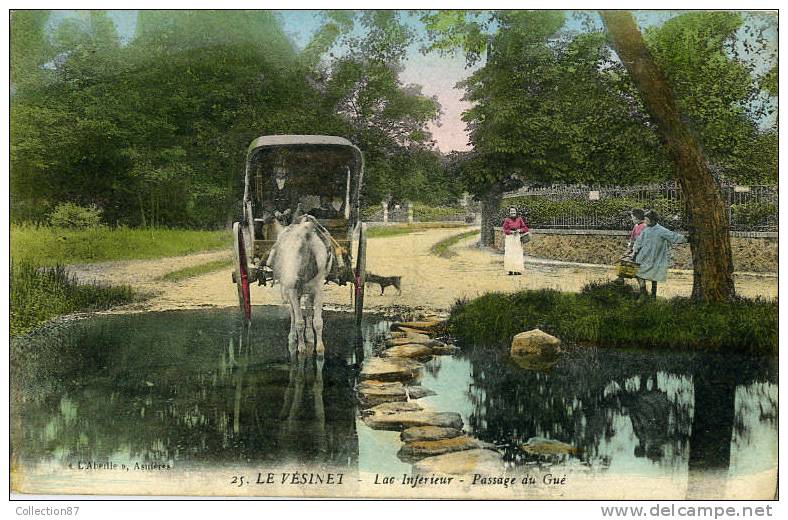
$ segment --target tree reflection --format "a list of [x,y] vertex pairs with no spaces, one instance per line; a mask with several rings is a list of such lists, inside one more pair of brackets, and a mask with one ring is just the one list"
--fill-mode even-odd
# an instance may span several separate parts
[[[62,463],[80,460],[123,459],[139,461],[206,462],[287,462],[291,460],[347,466],[356,462],[358,450],[353,399],[353,341],[342,342],[344,332],[352,340],[353,322],[330,315],[325,342],[332,345],[324,361],[306,360],[299,365],[288,362],[286,328],[274,309],[267,318],[256,317],[251,332],[240,327],[232,311],[206,311],[106,317],[73,324],[69,329],[27,340],[12,347],[12,450],[16,461],[50,460]],[[286,417],[280,418],[285,401],[291,402]]]
[[[465,347],[464,354],[471,363],[474,384],[467,394],[475,410],[469,419],[469,426],[477,437],[503,446],[505,459],[518,464],[529,459],[519,447],[531,437],[546,437],[567,442],[579,448],[582,459],[595,466],[605,467],[616,457],[631,465],[635,460],[644,458],[657,465],[690,470],[727,469],[729,464],[733,427],[747,431],[753,425],[736,419],[735,390],[756,381],[776,383],[776,360],[713,354],[655,352],[570,348],[550,371],[524,370],[505,352]],[[740,393],[740,405],[776,411],[776,395]]]

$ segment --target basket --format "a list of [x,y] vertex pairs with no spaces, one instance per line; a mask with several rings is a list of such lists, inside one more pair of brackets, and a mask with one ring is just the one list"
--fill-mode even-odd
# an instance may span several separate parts
[[639,264],[635,262],[631,261],[624,260],[620,260],[615,266],[617,275],[623,278],[634,278],[639,268]]
[[526,245],[531,239],[530,233],[522,233],[520,237],[521,244]]

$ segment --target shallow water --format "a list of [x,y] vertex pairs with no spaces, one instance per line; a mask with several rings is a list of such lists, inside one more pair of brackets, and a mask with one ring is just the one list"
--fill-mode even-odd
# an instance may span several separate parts
[[[61,324],[11,342],[11,408],[12,460],[19,464],[47,463],[62,467],[84,461],[167,463],[184,465],[283,464],[296,463],[376,473],[408,473],[411,467],[397,459],[398,433],[369,430],[360,419],[353,393],[360,358],[373,352],[373,339],[387,329],[387,322],[367,316],[363,329],[363,350],[356,349],[351,315],[325,312],[327,357],[291,363],[287,347],[287,311],[277,307],[255,307],[252,330],[246,335],[233,309],[100,316]],[[421,383],[438,394],[420,401],[435,410],[460,412],[470,433],[500,447],[509,467],[527,468],[538,462],[595,471],[660,477],[711,470],[731,477],[771,469],[777,461],[777,361],[731,356],[574,348],[563,354],[552,368],[537,370],[520,367],[506,354],[471,348],[456,357],[437,357],[427,365]],[[547,461],[529,456],[519,448],[531,437],[558,439],[580,449],[576,457]]]
[[579,450],[578,456],[562,460],[561,464],[581,464],[592,470],[659,477],[710,470],[733,476],[775,468],[777,461],[777,427],[778,395],[776,361],[718,354],[610,350],[576,347],[562,354],[557,363],[547,370],[524,370],[506,353],[495,353],[482,349],[465,349],[460,356],[435,358],[429,365],[422,384],[438,393],[422,401],[432,407],[458,411],[471,434],[501,447],[510,467],[541,463],[558,463],[557,459],[528,456],[520,447],[534,436],[567,442]]

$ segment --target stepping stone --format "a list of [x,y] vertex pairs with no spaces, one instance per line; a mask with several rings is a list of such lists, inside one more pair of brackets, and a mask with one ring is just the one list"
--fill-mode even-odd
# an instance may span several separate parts
[[389,339],[386,340],[386,344],[390,345],[413,344],[428,344],[435,341],[425,335],[421,334],[406,334],[406,335]]
[[429,347],[424,345],[408,344],[390,347],[381,353],[381,356],[387,358],[404,358],[427,359],[432,357],[432,349]]
[[446,439],[423,441],[415,441],[407,443],[399,450],[398,457],[405,462],[413,462],[428,457],[442,455],[448,453],[477,449],[495,449],[495,446],[466,435]]
[[413,400],[434,395],[437,393],[421,386],[407,386],[406,389],[408,396],[408,398]]
[[430,320],[428,321],[395,322],[391,328],[395,330],[411,329],[430,332],[435,332],[439,328],[443,326],[444,322],[437,320]]
[[539,437],[533,437],[520,447],[524,452],[535,455],[545,455],[549,456],[556,455],[560,455],[577,454],[577,448],[561,441]]
[[361,380],[376,380],[385,382],[410,380],[417,376],[423,364],[410,359],[400,358],[387,358],[373,357],[364,361],[360,374]]
[[428,335],[433,333],[431,332],[426,330],[409,328],[410,327],[405,327],[399,326],[396,330],[400,331],[405,332],[409,335]]
[[374,406],[382,403],[394,401],[406,401],[408,397],[408,392],[405,386],[400,382],[385,382],[373,380],[367,380],[361,382],[357,387],[357,394],[362,406]]
[[505,468],[502,458],[498,453],[487,449],[473,449],[449,453],[425,458],[413,464],[413,473],[437,473],[455,475],[463,475],[477,473],[487,475],[501,475]]
[[[364,421],[370,428],[384,430],[401,430],[416,426],[434,426],[447,427],[461,429],[463,424],[462,419],[458,413],[454,412],[405,411],[390,413],[373,413],[364,417]],[[389,404],[400,404],[398,403],[386,403]]]
[[403,442],[424,441],[431,441],[447,439],[461,436],[465,434],[460,429],[432,426],[424,426],[422,427],[415,427],[406,429],[401,433],[400,438]]
[[423,407],[417,403],[413,402],[388,402],[377,405],[363,412],[368,415],[385,415],[396,414],[404,412],[409,412],[422,411]]

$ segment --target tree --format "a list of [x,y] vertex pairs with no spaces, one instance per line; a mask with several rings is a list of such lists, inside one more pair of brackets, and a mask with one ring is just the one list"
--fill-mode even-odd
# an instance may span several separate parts
[[[392,11],[365,11],[356,16],[352,25],[343,20],[341,26],[345,32],[337,38],[339,45],[347,51],[333,59],[321,75],[325,78],[322,87],[325,93],[324,102],[328,110],[340,115],[347,125],[345,136],[360,147],[365,154],[366,166],[364,195],[367,203],[376,203],[391,194],[397,197],[410,197],[416,190],[410,189],[418,182],[420,159],[434,146],[426,124],[437,119],[441,109],[436,99],[423,96],[420,85],[402,85],[399,76],[407,50],[414,37],[413,31],[401,21],[399,13]],[[357,22],[361,27],[357,30],[353,30]],[[334,25],[335,19],[329,19],[328,23]]]
[[[554,11],[492,12],[497,30],[489,36],[486,63],[461,84],[466,88],[465,100],[474,104],[464,115],[474,149],[469,166],[461,169],[468,189],[483,201],[482,224],[482,244],[492,244],[492,225],[498,220],[501,194],[526,182],[574,182],[590,184],[616,184],[663,179],[670,176],[671,168],[637,95],[620,63],[613,59],[601,33],[564,34],[560,32],[565,20],[563,13]],[[425,21],[432,32],[430,49],[446,50],[451,44],[465,48],[469,64],[478,60],[481,28],[491,26],[487,18],[474,22],[458,19],[455,12],[426,14]],[[470,38],[471,44],[462,43],[462,37]]]
[[646,44],[656,64],[664,74],[675,98],[677,107],[692,128],[709,163],[728,180],[740,183],[774,183],[777,179],[777,155],[764,146],[769,140],[776,139],[776,130],[759,131],[758,122],[777,108],[762,101],[762,88],[768,92],[770,81],[768,73],[760,86],[755,79],[755,63],[772,61],[759,46],[757,35],[736,36],[743,31],[744,15],[740,13],[717,11],[709,12],[697,11],[682,14],[644,32]]
[[703,300],[717,301],[729,298],[734,295],[733,266],[729,232],[729,223],[719,189],[695,138],[683,120],[672,91],[663,73],[654,62],[631,14],[623,11],[603,11],[601,13],[612,46],[618,54],[639,91],[647,109],[657,124],[657,128],[676,167],[676,174],[685,197],[690,243],[693,260],[693,297]]

